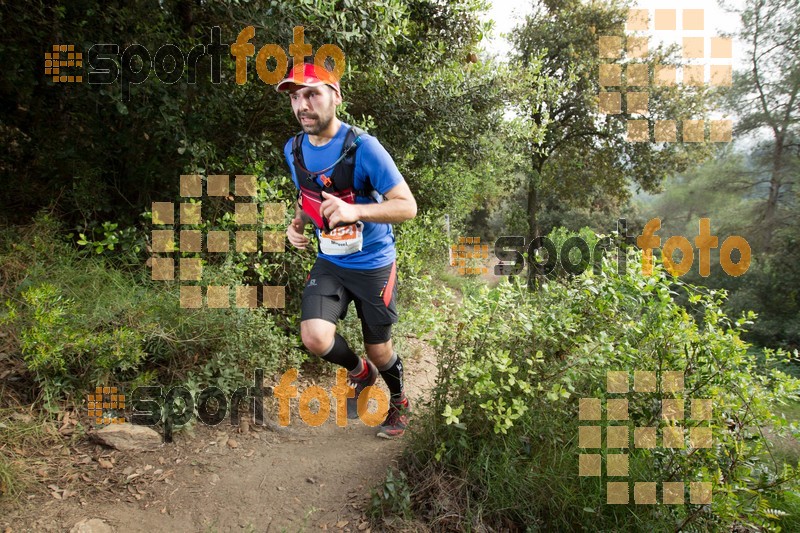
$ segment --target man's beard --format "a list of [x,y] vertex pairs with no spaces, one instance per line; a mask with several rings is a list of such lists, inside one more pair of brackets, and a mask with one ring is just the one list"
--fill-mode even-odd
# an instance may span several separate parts
[[304,132],[311,135],[317,135],[323,131],[328,128],[333,119],[332,115],[326,120],[322,119],[318,114],[316,117],[311,117],[316,119],[316,123],[307,124],[303,124],[300,116],[298,119]]

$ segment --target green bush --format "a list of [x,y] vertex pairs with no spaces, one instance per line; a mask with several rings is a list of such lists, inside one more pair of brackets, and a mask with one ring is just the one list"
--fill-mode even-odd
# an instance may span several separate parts
[[306,358],[306,354],[299,349],[295,336],[278,328],[274,315],[263,307],[255,310],[243,309],[217,310],[217,324],[220,335],[210,355],[189,371],[186,381],[187,388],[194,394],[206,387],[213,385],[229,394],[242,385],[252,385],[255,368],[263,369],[266,377],[293,367],[297,368]]
[[[263,368],[266,375],[286,366],[298,366],[306,356],[299,350],[298,331],[291,312],[281,313],[266,309],[181,309],[178,282],[150,281],[147,267],[142,264],[130,272],[105,251],[87,253],[73,247],[57,220],[48,215],[40,215],[31,227],[7,229],[0,239],[0,262],[4,275],[0,324],[10,340],[10,355],[21,359],[38,386],[31,396],[53,410],[66,399],[77,401],[96,385],[115,385],[131,390],[140,385],[185,385],[193,389],[214,385],[227,392],[252,381],[255,368]],[[204,267],[204,282],[233,286],[242,285],[243,273],[248,267],[241,255],[232,253]],[[304,277],[302,265],[291,278]],[[295,299],[289,299],[289,306],[296,306]]]
[[7,275],[3,294],[4,302],[0,326],[9,331],[18,355],[39,384],[40,398],[48,408],[55,409],[57,401],[66,397],[79,396],[96,384],[106,384],[114,376],[130,376],[138,370],[146,357],[143,345],[152,325],[137,313],[136,305],[147,301],[147,296],[130,275],[107,268],[102,258],[96,257],[81,259],[80,254],[68,244],[57,221],[49,215],[40,215],[31,227],[7,232],[0,244],[0,264]]
[[448,259],[448,249],[450,244],[444,229],[443,216],[436,211],[420,213],[413,219],[396,226],[398,278],[398,309],[401,317],[397,331],[399,337],[408,334],[421,337],[435,329],[440,321],[440,306],[452,299],[452,292],[445,287],[434,283],[434,279],[444,269]]
[[77,311],[76,300],[64,297],[57,287],[49,283],[41,283],[22,292],[22,305],[7,301],[8,313],[2,320],[19,328],[20,350],[28,369],[34,373],[42,386],[48,406],[52,404],[62,390],[73,391],[86,390],[91,383],[107,383],[113,371],[127,371],[137,368],[145,357],[141,333],[125,326],[113,327],[103,331],[94,331],[88,328],[84,319]]
[[397,246],[397,261],[400,272],[406,279],[413,280],[429,272],[432,266],[444,264],[447,260],[449,243],[444,227],[444,216],[435,211],[419,213],[415,218],[395,226]]
[[[775,434],[797,433],[797,427],[776,413],[777,406],[798,396],[800,382],[775,368],[790,357],[785,353],[767,351],[759,362],[739,336],[752,317],[731,321],[722,310],[726,294],[687,285],[665,273],[659,264],[650,277],[641,274],[639,253],[630,252],[627,272],[620,275],[613,257],[604,260],[599,275],[589,270],[571,280],[548,280],[535,292],[529,292],[521,276],[464,299],[458,312],[437,329],[434,344],[440,354],[438,379],[428,409],[414,421],[417,428],[404,464],[412,486],[425,487],[415,498],[427,500],[431,520],[444,514],[451,517],[440,528],[471,529],[481,523],[495,528],[513,524],[548,530],[719,530],[738,524],[757,528],[781,526],[782,515],[792,504],[781,495],[798,489],[797,465],[780,462],[771,455],[765,427]],[[580,453],[601,453],[605,465],[609,451],[579,449],[579,398],[621,397],[606,392],[607,371],[626,371],[632,386],[634,371],[654,371],[659,379],[657,392],[628,394],[629,427],[676,425],[661,418],[661,379],[668,370],[681,373],[685,392],[673,396],[685,399],[685,426],[702,426],[709,423],[689,421],[691,398],[713,400],[712,448],[684,448],[629,448],[629,481],[712,482],[713,506],[690,504],[687,490],[686,505],[606,505],[606,481],[626,481],[609,476],[579,477],[578,466]],[[464,482],[447,484],[455,494],[440,494],[425,481],[433,477]],[[694,312],[690,315],[673,297],[682,292]],[[453,514],[453,500],[461,507]],[[582,424],[611,425],[606,421]]]
[[405,472],[389,469],[381,486],[376,488],[371,491],[368,507],[368,513],[373,520],[387,516],[399,516],[405,519],[410,517],[411,513],[411,492]]

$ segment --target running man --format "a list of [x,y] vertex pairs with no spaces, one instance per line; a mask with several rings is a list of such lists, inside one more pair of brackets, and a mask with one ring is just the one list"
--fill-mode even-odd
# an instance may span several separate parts
[[[275,89],[289,94],[293,111],[303,131],[286,143],[284,153],[299,193],[295,216],[287,230],[288,241],[295,247],[304,251],[311,241],[303,234],[307,223],[313,223],[318,243],[317,259],[306,281],[302,299],[301,340],[310,352],[346,369],[356,396],[347,400],[347,418],[357,418],[357,396],[381,374],[390,392],[389,411],[377,435],[384,438],[400,437],[406,429],[410,406],[404,392],[402,361],[392,347],[391,326],[399,321],[396,306],[396,260],[395,239],[391,224],[415,218],[417,208],[415,199],[391,157],[377,139],[340,121],[336,116],[336,108],[342,101],[340,84],[325,70],[308,62],[294,66]],[[345,317],[350,301],[354,301],[361,324],[367,358],[360,358],[336,330],[337,321]]]

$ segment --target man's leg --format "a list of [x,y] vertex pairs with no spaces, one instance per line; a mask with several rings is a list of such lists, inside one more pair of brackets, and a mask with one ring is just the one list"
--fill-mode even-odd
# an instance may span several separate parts
[[301,337],[304,345],[310,352],[330,362],[346,368],[350,372],[361,370],[362,361],[351,349],[344,338],[336,332],[336,325],[324,319],[314,318],[301,321]]
[[359,373],[363,368],[363,362],[350,348],[344,338],[336,332],[336,325],[339,319],[344,318],[351,299],[350,293],[345,289],[332,265],[325,261],[317,260],[307,278],[303,293],[301,309],[301,336],[303,344],[312,353],[328,361],[343,367],[352,373]]
[[384,267],[360,272],[354,276],[349,275],[344,278],[345,285],[353,296],[357,313],[361,321],[363,337],[368,358],[377,367],[388,386],[393,400],[402,401],[404,397],[403,390],[402,363],[393,349],[391,338],[392,325],[398,321],[396,309],[397,288],[396,279],[396,263]]
[[[365,339],[365,348],[368,356],[378,369],[390,392],[392,403],[399,404],[403,402],[405,397],[403,378],[403,367],[401,359],[394,350],[392,342],[390,338],[388,341],[376,344],[370,344]],[[391,328],[391,326],[372,327],[364,325],[365,333],[369,329]]]
[[335,324],[323,319],[306,319],[301,322],[301,337],[307,349],[323,359],[347,369],[350,383],[355,389],[355,394],[353,398],[348,398],[346,404],[348,418],[353,419],[358,418],[357,403],[358,396],[363,389],[374,384],[379,374],[377,368],[371,363],[359,357],[353,352],[344,338],[335,331]]
[[[374,384],[379,374],[377,369],[371,362],[356,355],[348,345],[345,339],[336,332],[336,323],[346,316],[348,306],[353,297],[352,293],[343,285],[342,277],[349,272],[326,261],[318,259],[308,276],[303,294],[301,317],[301,337],[304,345],[313,353],[328,361],[348,369],[350,385],[355,388],[355,397],[347,399],[347,417],[351,419],[358,418],[357,399],[361,391]],[[356,278],[358,274],[350,274]]]
[[389,411],[386,418],[380,427],[377,436],[385,438],[395,438],[403,435],[408,423],[408,417],[410,410],[410,405],[404,390],[403,366],[400,358],[394,350],[391,338],[391,324],[380,326],[368,325],[362,318],[362,326],[367,354],[371,361],[376,365],[390,392],[390,400]]

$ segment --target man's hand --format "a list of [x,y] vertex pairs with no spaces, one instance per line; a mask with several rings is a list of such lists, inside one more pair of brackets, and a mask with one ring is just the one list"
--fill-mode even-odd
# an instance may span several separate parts
[[321,216],[328,219],[328,226],[332,229],[341,224],[348,224],[353,223],[359,220],[359,212],[358,207],[354,204],[350,204],[333,195],[323,191],[322,195],[324,199],[320,207],[320,212]]
[[290,243],[295,247],[302,250],[305,250],[310,241],[304,234],[304,231],[306,223],[302,218],[298,217],[293,219],[291,223],[287,228],[287,236]]

